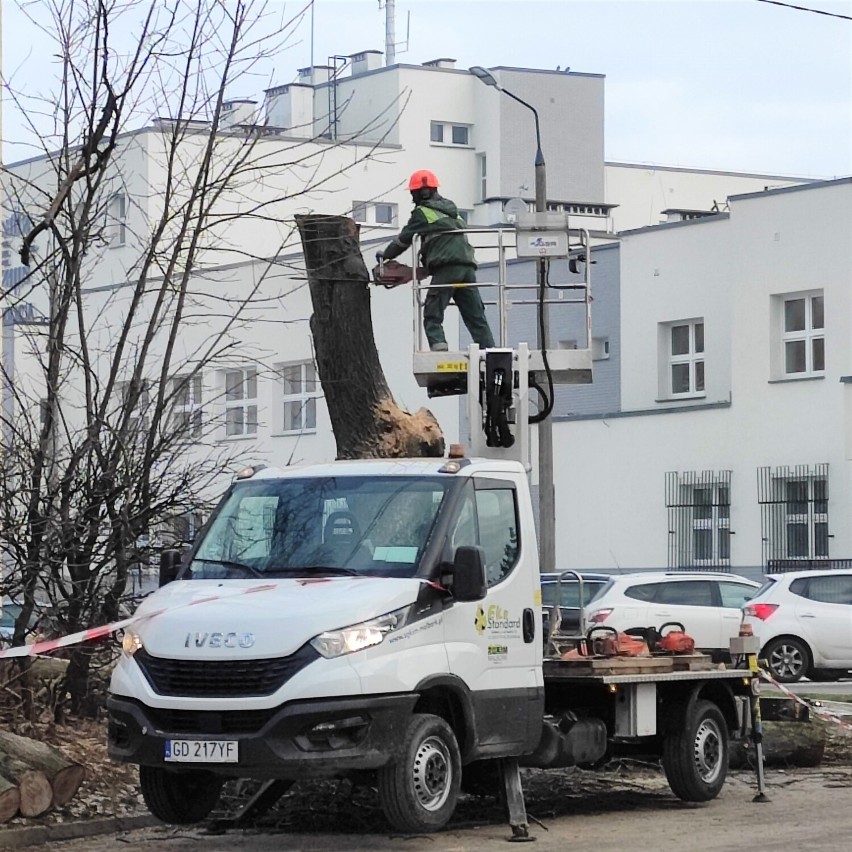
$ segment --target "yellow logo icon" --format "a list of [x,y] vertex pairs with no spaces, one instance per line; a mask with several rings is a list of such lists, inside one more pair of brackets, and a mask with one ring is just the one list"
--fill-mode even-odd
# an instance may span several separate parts
[[485,612],[481,605],[479,606],[474,621],[474,626],[478,634],[483,635],[487,625],[487,620]]

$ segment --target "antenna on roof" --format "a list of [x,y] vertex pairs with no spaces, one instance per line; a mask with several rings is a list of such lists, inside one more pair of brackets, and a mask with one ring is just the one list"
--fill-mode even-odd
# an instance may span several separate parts
[[395,31],[396,19],[395,10],[396,0],[378,0],[380,11],[383,7],[386,13],[385,32],[385,65],[390,66],[396,63],[396,57],[397,47],[403,48],[400,52],[406,52],[409,46],[410,28],[410,10],[407,14],[406,37],[405,42],[396,42],[396,36]]

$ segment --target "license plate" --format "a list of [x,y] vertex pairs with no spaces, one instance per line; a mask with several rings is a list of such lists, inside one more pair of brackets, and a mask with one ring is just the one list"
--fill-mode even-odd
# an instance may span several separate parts
[[165,745],[165,762],[203,763],[238,763],[238,741],[178,740],[166,740]]

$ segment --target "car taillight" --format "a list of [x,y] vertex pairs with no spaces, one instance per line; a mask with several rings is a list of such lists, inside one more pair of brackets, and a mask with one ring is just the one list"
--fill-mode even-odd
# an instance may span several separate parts
[[602,609],[595,612],[586,620],[590,623],[597,624],[604,622],[612,612],[612,608],[607,609]]
[[763,603],[750,604],[745,606],[743,611],[745,616],[754,617],[762,621],[766,620],[777,610],[779,605]]

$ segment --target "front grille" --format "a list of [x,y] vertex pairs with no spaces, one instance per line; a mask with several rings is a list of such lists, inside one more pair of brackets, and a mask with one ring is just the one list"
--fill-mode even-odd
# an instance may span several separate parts
[[154,691],[165,696],[202,697],[243,697],[271,695],[299,671],[320,656],[312,646],[307,644],[288,657],[265,659],[202,660],[177,660],[152,656],[142,649],[133,656]]
[[145,707],[146,715],[157,729],[170,734],[208,734],[212,735],[225,734],[232,735],[257,733],[280,711],[280,707],[261,710],[221,711],[193,711]]

